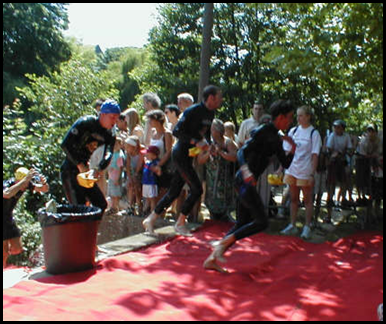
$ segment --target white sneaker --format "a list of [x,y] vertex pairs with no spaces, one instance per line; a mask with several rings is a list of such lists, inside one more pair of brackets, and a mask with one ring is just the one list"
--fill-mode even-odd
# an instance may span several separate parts
[[311,236],[311,230],[309,226],[305,225],[303,228],[303,230],[301,234],[301,238],[305,239],[309,239]]
[[379,305],[377,309],[377,313],[378,315],[379,321],[383,321],[383,303]]
[[298,229],[294,226],[291,224],[289,224],[285,229],[280,232],[281,234],[286,235],[297,235],[298,233]]
[[155,234],[154,229],[153,220],[151,216],[152,216],[152,214],[146,218],[142,223],[143,227],[144,227],[145,231],[146,232],[150,234]]

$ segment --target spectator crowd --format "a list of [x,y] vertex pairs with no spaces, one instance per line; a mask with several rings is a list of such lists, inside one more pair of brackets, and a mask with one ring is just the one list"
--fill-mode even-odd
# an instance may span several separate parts
[[[350,134],[346,132],[346,122],[342,120],[335,120],[326,134],[322,134],[312,126],[314,119],[313,109],[304,105],[296,110],[294,126],[288,131],[288,135],[296,141],[297,149],[294,159],[288,169],[278,168],[278,161],[274,158],[257,182],[257,189],[268,212],[272,217],[272,186],[266,181],[269,173],[284,174],[283,205],[278,207],[278,217],[285,217],[285,211],[289,211],[290,223],[281,233],[286,234],[297,234],[298,230],[295,225],[299,208],[303,203],[306,210],[306,220],[301,236],[306,239],[310,237],[312,218],[320,207],[323,194],[325,195],[327,214],[323,221],[330,224],[332,211],[334,207],[347,208],[374,204],[374,219],[380,218],[380,202],[383,196],[383,131],[378,131],[376,124],[369,124],[362,134]],[[154,209],[155,205],[165,194],[171,184],[173,170],[172,149],[177,141],[172,132],[186,109],[194,104],[193,96],[187,93],[180,94],[177,98],[177,104],[167,104],[162,111],[160,97],[154,93],[147,93],[142,96],[145,115],[142,122],[136,108],[128,108],[121,112],[115,130],[117,139],[113,159],[98,184],[107,198],[108,206],[105,215],[116,214],[129,214],[147,216]],[[204,150],[194,158],[194,167],[203,183],[203,200],[210,213],[212,219],[229,219],[237,206],[234,185],[234,175],[238,168],[237,151],[249,140],[252,130],[271,122],[271,116],[262,103],[255,101],[251,108],[252,116],[242,122],[237,133],[235,125],[232,121],[214,119],[211,128],[211,142],[208,150]],[[178,215],[182,204],[189,191],[187,184],[170,209],[171,215]],[[194,222],[199,219],[201,200],[196,204],[189,216]],[[283,141],[284,150],[289,150],[289,144]],[[149,192],[150,173],[153,190]],[[99,153],[96,149],[90,162],[91,168],[93,157]]]

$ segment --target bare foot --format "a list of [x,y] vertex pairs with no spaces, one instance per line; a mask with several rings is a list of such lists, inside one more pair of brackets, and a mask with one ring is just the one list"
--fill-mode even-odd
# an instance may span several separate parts
[[221,244],[221,241],[216,241],[218,242],[215,242],[211,245],[214,247],[213,256],[214,259],[224,263],[226,262],[226,260],[223,255],[227,249],[224,245]]
[[217,271],[221,273],[228,273],[230,272],[226,269],[220,266],[216,261],[216,260],[212,254],[211,254],[205,262],[204,261],[203,267],[208,270],[213,270]]

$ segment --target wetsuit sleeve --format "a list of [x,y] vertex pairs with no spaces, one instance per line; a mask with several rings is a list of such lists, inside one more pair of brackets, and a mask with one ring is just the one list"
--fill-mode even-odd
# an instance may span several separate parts
[[104,150],[103,158],[100,163],[99,165],[99,169],[102,170],[106,169],[110,163],[113,156],[115,141],[115,137],[113,136],[111,136],[106,143]]
[[282,166],[287,169],[291,165],[294,155],[295,154],[289,153],[287,154],[284,150],[281,138],[277,135],[277,141],[276,148],[277,146],[276,153],[278,159]]

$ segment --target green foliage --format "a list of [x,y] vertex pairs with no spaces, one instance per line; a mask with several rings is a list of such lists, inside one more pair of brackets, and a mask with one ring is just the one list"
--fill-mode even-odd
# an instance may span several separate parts
[[[224,105],[217,115],[224,120],[232,119],[237,125],[248,116],[254,100],[260,100],[268,108],[273,101],[280,98],[289,98],[297,105],[310,104],[316,111],[316,125],[323,133],[337,117],[346,119],[349,131],[361,132],[365,124],[371,121],[379,123],[383,122],[383,14],[383,4],[361,3],[309,3],[305,4],[285,3],[260,3],[256,4],[234,3],[215,3],[210,82],[222,87],[224,95]],[[181,92],[189,92],[196,97],[198,85],[202,25],[203,3],[168,3],[159,8],[159,25],[150,32],[149,56],[144,65],[130,73],[138,83],[142,92],[156,91],[164,104],[176,101],[176,95]],[[137,96],[135,106],[141,108],[141,97]]]
[[[144,62],[146,58],[146,53],[144,50],[133,48],[120,48],[119,51],[115,51],[120,54],[116,56],[114,60],[108,62],[107,69],[112,75],[116,76],[115,86],[119,91],[119,103],[123,111],[127,108],[130,103],[134,101],[135,97],[140,91],[137,81],[131,77],[130,73],[136,68],[141,66]],[[116,49],[108,49],[104,55],[108,57],[114,57],[109,52]]]
[[[176,102],[177,95],[182,92],[191,92],[195,98],[198,91],[198,79],[200,56],[202,25],[201,27],[202,9],[202,4],[194,3],[173,3],[171,4],[164,4],[160,9],[159,27],[153,28],[149,34],[150,42],[149,50],[150,54],[149,58],[139,69],[135,69],[130,75],[139,85],[142,94],[149,91],[158,92],[162,102],[166,104]],[[134,105],[138,108],[142,107],[140,95]]]
[[70,55],[69,45],[65,42],[61,31],[67,29],[68,20],[65,4],[61,3],[3,3],[3,105],[12,103],[16,95],[14,88],[15,84],[26,83],[24,77],[25,73],[34,73],[40,76],[45,75],[58,67],[60,63],[69,59]]
[[[383,15],[378,14],[383,11],[383,4],[359,3],[346,4],[340,3],[316,4],[275,4],[275,10],[279,20],[287,21],[286,26],[287,32],[281,37],[277,37],[268,52],[264,57],[264,61],[269,64],[282,75],[288,76],[302,86],[300,93],[304,98],[304,102],[316,108],[317,120],[324,129],[330,125],[332,120],[339,117],[347,120],[348,130],[360,132],[367,122],[383,122],[383,114],[379,108],[383,106]],[[358,119],[358,112],[363,116]]]

